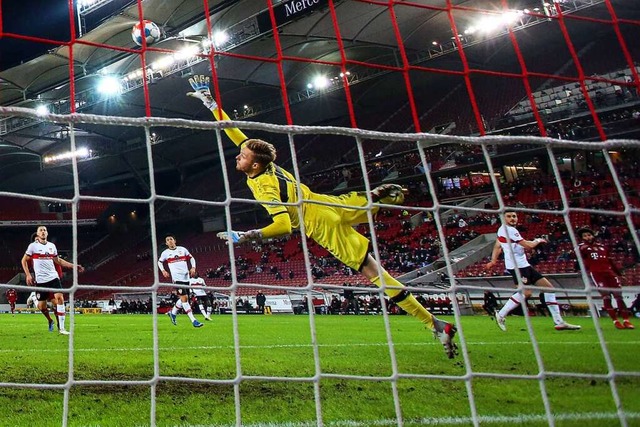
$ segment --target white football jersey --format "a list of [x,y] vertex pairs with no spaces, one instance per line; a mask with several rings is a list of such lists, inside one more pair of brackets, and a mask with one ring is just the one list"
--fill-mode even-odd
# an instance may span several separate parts
[[199,289],[196,287],[204,287],[205,283],[204,279],[200,278],[190,278],[189,281],[189,285],[194,286],[192,289],[193,294],[197,297],[203,296],[207,295],[205,290],[203,289]]
[[[515,227],[502,225],[498,230],[497,235],[504,254],[505,267],[510,270],[516,269],[514,267],[522,268],[530,266],[526,257],[525,248],[517,242],[524,240],[518,231]],[[515,265],[514,262],[514,257],[515,259]]]
[[176,246],[176,249],[165,249],[160,256],[158,263],[162,270],[162,265],[166,260],[173,282],[189,282],[189,272],[190,268],[189,263],[191,263],[191,267],[196,268],[195,260],[191,255],[187,249],[181,246]]
[[42,284],[59,278],[53,260],[58,257],[57,249],[54,243],[48,242],[46,244],[42,244],[36,241],[31,243],[26,250],[26,254],[32,258],[36,282]]

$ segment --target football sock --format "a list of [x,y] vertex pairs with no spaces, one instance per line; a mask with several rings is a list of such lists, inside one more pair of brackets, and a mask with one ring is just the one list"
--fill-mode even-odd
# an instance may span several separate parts
[[59,322],[59,329],[64,331],[65,327],[65,317],[66,319],[65,312],[65,305],[63,304],[58,304],[56,307],[56,315],[58,316]]
[[198,306],[199,307],[200,313],[206,317],[207,317],[207,314],[203,304],[200,303]]
[[615,297],[616,303],[618,308],[618,312],[623,319],[623,320],[628,321],[629,319],[629,311],[628,311],[625,303],[621,295],[616,294]]
[[[417,318],[430,329],[434,330],[434,316],[430,313],[418,302],[414,296],[404,289],[394,289],[386,288],[384,292],[400,307],[409,314]],[[382,275],[387,286],[404,286],[394,278],[388,273],[388,272],[384,271]],[[381,277],[378,276],[370,281],[380,288],[382,286]]]
[[611,303],[611,296],[607,294],[602,297],[604,310],[607,312],[610,318],[613,322],[617,321],[617,313],[615,309],[613,307]]
[[522,298],[522,294],[515,292],[509,299],[498,313],[500,317],[505,318],[513,310],[520,305]]
[[174,316],[177,315],[180,309],[183,308],[183,304],[181,300],[178,300],[173,307],[171,312]]
[[556,299],[556,293],[544,293],[545,301],[550,312],[554,322],[556,325],[564,323],[564,321],[560,313],[560,309]]
[[182,305],[182,307],[187,315],[188,315],[189,319],[193,322],[196,320],[192,312],[190,304],[187,302],[183,302]]

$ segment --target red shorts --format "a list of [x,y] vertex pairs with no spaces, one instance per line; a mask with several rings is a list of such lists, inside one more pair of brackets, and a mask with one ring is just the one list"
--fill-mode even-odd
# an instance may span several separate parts
[[594,285],[598,288],[620,288],[621,284],[620,280],[618,276],[611,272],[593,272],[588,274],[591,278]]

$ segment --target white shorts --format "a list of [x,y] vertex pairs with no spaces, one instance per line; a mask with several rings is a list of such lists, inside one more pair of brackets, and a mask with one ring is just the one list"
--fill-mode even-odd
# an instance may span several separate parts
[[207,296],[205,290],[201,289],[192,289],[194,296],[198,297]]

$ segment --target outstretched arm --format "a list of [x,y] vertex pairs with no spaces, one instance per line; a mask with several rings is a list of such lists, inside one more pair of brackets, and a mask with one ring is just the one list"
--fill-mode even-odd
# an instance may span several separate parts
[[[66,268],[72,269],[77,266],[59,257],[53,258],[54,263]],[[77,265],[78,270],[80,273],[84,272],[84,268],[82,265],[78,264]]]
[[[238,231],[224,232],[218,233],[218,237],[232,243],[239,244],[249,241],[266,239],[268,238],[279,237],[291,234],[292,230],[291,219],[285,206],[263,204],[263,206],[271,216],[273,222],[265,227],[261,229],[250,230],[245,232]],[[260,187],[260,194],[255,197],[262,201],[273,201],[278,200],[279,195],[275,187],[269,185],[265,185]]]
[[241,231],[221,232],[217,233],[218,238],[225,240],[234,244],[241,244],[250,241],[262,240],[268,238],[279,237],[291,234],[292,230],[291,221],[289,215],[285,213],[273,217],[273,223],[261,229],[249,230],[245,232]]
[[[202,101],[206,108],[210,110],[218,121],[227,121],[232,119],[220,108],[218,106],[211,94],[210,89],[210,79],[208,76],[200,75],[196,75],[189,79],[189,82],[194,91],[186,94]],[[238,128],[225,128],[224,131],[237,147],[243,142],[249,138]]]

